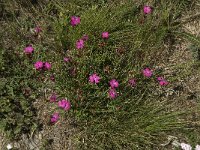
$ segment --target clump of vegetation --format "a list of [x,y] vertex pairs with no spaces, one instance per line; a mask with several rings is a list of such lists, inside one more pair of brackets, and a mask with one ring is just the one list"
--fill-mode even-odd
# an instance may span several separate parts
[[[77,148],[82,149],[154,149],[159,147],[160,142],[164,140],[170,132],[180,132],[184,130],[193,129],[189,121],[184,120],[184,115],[188,115],[193,111],[185,109],[178,110],[171,101],[165,99],[163,95],[165,91],[173,82],[163,75],[162,69],[157,69],[156,67],[160,61],[159,57],[163,58],[159,52],[165,49],[164,42],[172,39],[178,29],[173,23],[187,3],[189,1],[175,1],[180,5],[175,6],[172,0],[169,2],[161,2],[150,5],[145,5],[141,2],[135,3],[136,2],[116,3],[102,2],[101,5],[90,4],[84,5],[82,9],[76,5],[78,1],[71,2],[67,5],[63,3],[51,2],[43,13],[48,16],[49,24],[28,25],[27,29],[33,29],[29,40],[24,39],[20,44],[12,48],[13,52],[3,50],[1,68],[3,73],[1,78],[2,98],[2,102],[0,105],[3,109],[0,115],[3,121],[1,123],[2,129],[8,133],[10,137],[14,137],[39,126],[37,114],[33,105],[35,99],[45,99],[42,95],[47,87],[52,93],[48,96],[50,101],[45,101],[46,105],[52,105],[50,112],[48,122],[53,125],[60,121],[60,118],[74,118],[80,133],[73,136],[74,140],[77,144]],[[161,94],[155,93],[157,89],[161,89]]]
[[34,71],[30,71],[30,73],[27,69],[27,62],[26,57],[21,57],[14,54],[10,55],[10,50],[4,52],[3,55],[1,70],[1,77],[0,82],[1,88],[0,92],[1,98],[1,102],[0,106],[1,110],[0,114],[1,120],[1,124],[0,122],[1,127],[7,134],[9,138],[18,138],[21,133],[26,133],[30,132],[31,129],[36,129],[39,125],[39,124],[36,118],[36,111],[33,105],[34,100],[37,98],[37,93],[35,93],[39,85],[38,85],[34,83],[38,81],[37,80],[34,75]]

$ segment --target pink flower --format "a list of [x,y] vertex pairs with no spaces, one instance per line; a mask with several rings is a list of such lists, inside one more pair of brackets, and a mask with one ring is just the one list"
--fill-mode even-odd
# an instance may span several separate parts
[[109,83],[110,83],[111,88],[117,88],[119,85],[118,81],[116,79],[112,79]]
[[62,100],[58,102],[58,106],[64,109],[65,110],[69,110],[71,107],[70,101],[69,101],[65,99]]
[[70,58],[68,57],[64,57],[64,62],[69,62],[70,60]]
[[111,88],[108,93],[110,98],[114,99],[115,98],[117,97],[117,93],[116,90]]
[[41,27],[37,26],[34,28],[35,33],[37,33],[37,34],[41,32],[42,31]]
[[96,74],[92,74],[91,76],[90,74],[89,81],[89,82],[94,83],[99,83],[101,78]]
[[152,12],[152,8],[149,6],[144,6],[143,8],[143,12],[146,14],[148,14]]
[[168,82],[165,80],[161,80],[163,81],[159,81],[159,84],[162,86],[168,85]]
[[181,146],[182,150],[192,150],[192,148],[189,144],[181,143]]
[[160,81],[164,80],[164,78],[162,77],[157,77],[157,80]]
[[195,150],[200,150],[200,145],[196,145]]
[[72,26],[76,26],[76,25],[80,24],[80,17],[74,16],[73,17],[72,15],[71,20],[70,22]]
[[31,45],[29,46],[28,46],[24,48],[24,52],[27,54],[32,54],[34,50],[34,49]]
[[51,117],[51,123],[54,123],[58,121],[59,119],[59,113],[54,113]]
[[109,38],[109,33],[107,32],[103,32],[102,34],[102,38],[106,39]]
[[50,80],[54,82],[55,81],[55,77],[56,76],[52,75],[50,76]]
[[134,79],[130,79],[129,81],[129,85],[133,87],[136,85],[136,80]]
[[56,94],[54,93],[53,93],[50,98],[50,102],[55,102],[57,98]]
[[88,39],[88,35],[84,35],[82,38],[82,40],[87,41]]
[[78,49],[82,49],[84,46],[84,40],[81,39],[77,41],[76,44],[76,48]]
[[157,80],[158,80],[160,85],[163,86],[167,85],[169,83],[162,77],[158,77]]
[[46,70],[50,70],[51,68],[51,64],[49,62],[45,62],[44,65],[44,66]]
[[43,67],[43,62],[41,61],[37,61],[34,65],[34,67],[38,70],[42,69]]
[[151,77],[153,73],[152,73],[151,69],[147,68],[146,67],[143,71],[143,75],[146,77]]

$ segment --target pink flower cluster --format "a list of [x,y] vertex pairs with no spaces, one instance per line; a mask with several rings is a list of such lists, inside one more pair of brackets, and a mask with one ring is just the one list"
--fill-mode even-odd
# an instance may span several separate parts
[[79,49],[83,49],[84,47],[85,41],[87,41],[89,37],[87,36],[89,35],[84,35],[82,38],[76,41],[76,48]]
[[116,89],[110,88],[108,92],[109,96],[109,97],[113,99],[117,97],[117,93]]
[[73,17],[72,15],[71,20],[70,22],[72,26],[76,26],[76,25],[80,24],[80,17],[74,16]]
[[151,69],[149,68],[144,68],[146,69],[142,69],[144,70],[142,71],[144,76],[147,77],[151,77],[153,73]]
[[[83,37],[81,39],[77,40],[75,44],[77,49],[83,49],[85,44],[86,43],[84,42],[88,40],[88,35],[83,35]],[[72,15],[71,20],[70,22],[72,26],[76,26],[76,25],[80,24],[80,17],[74,16],[73,17]],[[109,37],[109,32],[106,31],[101,33],[103,34],[101,35],[103,39],[108,39]]]
[[82,39],[78,39],[80,40],[76,41],[76,48],[79,49],[83,49],[84,47],[84,40]]
[[[58,101],[58,107],[61,108],[66,111],[70,110],[71,106],[71,105],[70,101],[66,99],[61,99],[63,100]],[[50,121],[52,123],[56,123],[59,119],[59,113],[57,112],[55,113],[51,116]],[[57,96],[54,92],[50,97],[50,99],[49,97],[50,102],[56,102],[57,100]]]
[[59,119],[60,115],[59,117],[59,113],[55,112],[56,113],[52,113],[54,114],[52,115],[50,120],[52,124],[53,123],[56,123]]
[[112,81],[111,79],[109,83],[111,88],[110,89],[108,93],[110,98],[114,99],[115,98],[117,97],[117,92],[115,88],[118,88],[119,87],[119,83],[116,79],[112,79]]
[[167,81],[162,77],[158,77],[157,80],[158,80],[160,85],[163,86],[168,85],[168,81]]
[[119,84],[119,83],[116,79],[112,79],[109,83],[111,88],[114,88],[112,89],[117,88],[118,88]]
[[101,78],[95,73],[89,76],[89,82],[92,83],[96,84],[99,83]]
[[43,62],[41,61],[37,61],[34,65],[35,69],[40,70],[43,68]]
[[[89,37],[87,36],[89,35],[84,35],[82,38],[76,41],[76,48],[79,49],[83,49],[85,44],[85,41],[87,41]],[[109,33],[107,32],[102,32],[102,38],[104,39],[108,39],[109,37]]]
[[[113,79],[109,81],[109,83],[110,87],[108,91],[108,94],[111,99],[115,99],[118,95],[116,90],[119,86],[119,82],[115,79]],[[36,70],[40,70],[44,69],[47,70],[51,69],[51,64],[47,62],[37,61],[34,65],[34,66]],[[66,99],[63,99],[58,101],[58,107],[61,108],[66,111],[70,110],[71,106],[71,105],[70,101]],[[77,49],[83,49],[85,45],[85,43],[88,39],[89,38],[88,35],[84,35],[78,40],[77,40],[75,44]],[[96,73],[94,73],[89,76],[89,82],[93,84],[97,84],[101,81],[101,77]],[[149,68],[144,68],[142,71],[143,75],[148,78],[152,77],[153,73],[153,71]],[[72,16],[70,22],[73,27],[78,25],[79,23],[80,25],[80,17],[74,16]],[[58,121],[60,117],[58,112],[56,112],[52,114],[50,121],[53,123],[57,122]],[[162,77],[158,77],[157,80],[158,80],[160,85],[163,86],[168,84],[168,82]],[[26,54],[31,54],[34,50],[35,49],[31,46],[29,46],[25,48],[24,51]],[[132,79],[129,79],[128,83],[131,87],[135,87],[136,85],[136,79],[134,78],[130,78]],[[108,39],[110,35],[109,32],[105,31],[101,33],[102,40],[103,39]],[[152,10],[150,6],[144,6],[143,11],[146,14],[148,14],[152,12]],[[57,97],[56,94],[52,94],[50,98],[50,102],[55,102],[57,101]],[[69,62],[70,60],[70,58],[68,57],[64,57],[64,62]],[[40,32],[39,30],[38,28],[38,32]]]
[[[149,78],[150,77],[153,75],[153,71],[149,68],[144,68],[146,69],[142,69],[144,70],[142,71],[144,76]],[[168,85],[170,83],[167,81],[162,77],[157,77],[157,81],[159,81],[159,85],[164,86]]]
[[34,51],[34,47],[33,49],[32,45],[28,46],[24,48],[24,53],[27,54],[32,54]]
[[[116,88],[120,85],[119,84],[117,80],[116,79],[112,79],[109,83],[110,83],[110,86],[111,88],[108,92],[110,98],[115,99],[113,98],[117,97],[117,93],[115,89]],[[95,84],[99,83],[101,78],[95,73],[89,76],[89,82]]]
[[144,14],[150,14],[152,12],[152,8],[149,6],[144,6],[143,9]]
[[61,109],[62,108],[67,111],[68,110],[71,108],[71,104],[70,101],[69,101],[65,99],[64,99],[60,101],[59,100],[58,105]]
[[51,64],[48,62],[37,61],[34,65],[35,69],[38,70],[42,70],[42,69],[46,70],[50,70],[51,68]]
[[107,32],[102,32],[102,38],[104,39],[108,39],[109,37],[109,33]]
[[[116,88],[120,87],[119,86],[119,82],[115,79],[113,79],[109,81],[110,88],[108,92],[109,97],[112,99],[116,98],[117,97],[117,93]],[[99,83],[101,78],[95,73],[89,76],[89,82],[95,84]],[[143,75],[148,78],[149,78],[153,75],[153,71],[149,68],[146,68],[142,70]],[[157,77],[157,81],[158,80],[160,85],[163,86],[167,85],[169,83],[162,77]],[[135,87],[136,85],[136,79],[134,78],[130,78],[132,79],[129,79],[128,83],[131,87]]]
[[[24,53],[27,54],[32,54],[34,51],[34,49],[32,45],[30,45],[24,48]],[[43,30],[38,26],[37,25],[34,29],[35,33],[37,34],[41,32]]]
[[82,38],[76,41],[76,48],[79,49],[83,49],[84,47],[85,40],[86,41],[87,41],[89,37],[87,36],[89,35],[84,35]]

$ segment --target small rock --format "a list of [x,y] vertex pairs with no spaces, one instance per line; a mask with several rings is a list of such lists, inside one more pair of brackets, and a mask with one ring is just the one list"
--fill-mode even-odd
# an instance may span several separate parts
[[8,144],[7,147],[8,150],[12,149],[13,148],[11,144]]

